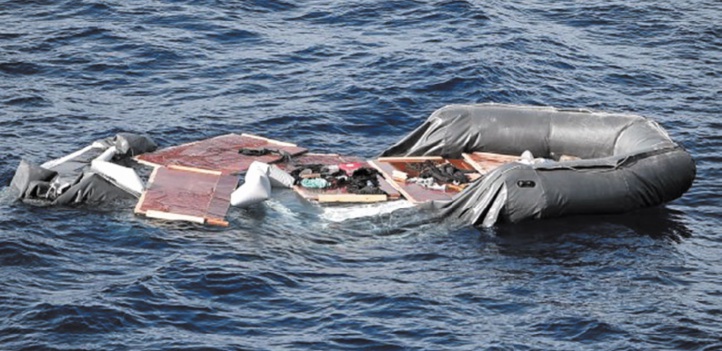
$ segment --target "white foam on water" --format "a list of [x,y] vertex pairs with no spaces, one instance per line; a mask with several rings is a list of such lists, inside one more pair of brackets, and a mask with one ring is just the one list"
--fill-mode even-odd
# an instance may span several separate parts
[[400,209],[412,207],[414,206],[411,202],[404,200],[396,200],[398,201],[393,201],[370,204],[344,206],[324,207],[321,215],[319,216],[323,219],[334,222],[342,222],[347,220],[365,217],[376,216],[390,213]]

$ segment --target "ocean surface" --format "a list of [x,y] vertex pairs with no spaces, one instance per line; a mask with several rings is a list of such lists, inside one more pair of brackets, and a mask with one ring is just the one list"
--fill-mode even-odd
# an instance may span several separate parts
[[[0,0],[0,350],[722,350],[722,155],[722,3],[717,0],[661,1],[493,1],[151,0]],[[641,114],[657,121],[696,158],[698,179],[683,197],[664,206],[624,215],[575,217],[479,229],[430,220],[428,214],[410,209],[340,222],[329,220],[322,209],[304,202],[289,191],[276,192],[269,202],[247,209],[230,209],[227,229],[149,220],[133,216],[132,204],[47,208],[11,202],[6,189],[21,158],[40,164],[120,132],[147,133],[164,147],[232,132],[257,134],[298,144],[314,151],[374,157],[421,123],[435,110],[448,104],[479,102],[543,105]]]

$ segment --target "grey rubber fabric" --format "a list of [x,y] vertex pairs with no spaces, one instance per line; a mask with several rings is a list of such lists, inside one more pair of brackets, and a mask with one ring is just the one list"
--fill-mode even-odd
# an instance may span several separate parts
[[461,158],[461,154],[475,151],[519,155],[528,149],[534,156],[558,160],[561,155],[578,156],[581,160],[532,164],[511,163],[498,168],[476,181],[450,201],[433,203],[445,217],[452,216],[471,224],[489,226],[499,221],[512,222],[576,214],[617,213],[661,204],[676,199],[689,189],[695,177],[696,169],[693,159],[681,146],[671,140],[667,134],[657,123],[641,116],[539,107],[490,104],[450,105],[436,111],[419,127],[390,148],[384,151],[380,156],[443,156],[449,158]]
[[119,155],[133,157],[147,152],[151,152],[157,150],[157,144],[152,139],[147,136],[128,133],[118,133],[113,141],[114,145],[118,151]]
[[154,150],[157,146],[149,137],[125,133],[121,133],[115,137],[101,140],[94,143],[97,147],[87,148],[67,159],[46,168],[32,164],[26,160],[21,161],[11,182],[10,189],[17,200],[33,204],[48,205],[60,205],[77,204],[87,202],[95,203],[116,200],[132,199],[134,195],[116,186],[96,173],[90,170],[92,160],[110,146],[122,147],[122,154],[116,155],[118,163],[130,160],[130,156],[145,152]]

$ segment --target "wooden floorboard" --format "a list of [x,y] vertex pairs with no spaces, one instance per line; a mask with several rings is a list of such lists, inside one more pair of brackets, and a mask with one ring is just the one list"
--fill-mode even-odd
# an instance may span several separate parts
[[230,205],[230,195],[234,191],[238,181],[237,176],[184,169],[177,169],[165,167],[157,167],[154,171],[149,182],[136,207],[135,212],[149,217],[184,221],[199,222],[199,218],[205,223],[213,225],[223,225],[225,216]]
[[215,171],[231,174],[240,174],[246,172],[252,162],[257,161],[268,163],[278,162],[282,159],[281,155],[274,153],[261,156],[247,156],[239,153],[239,149],[246,148],[258,149],[264,148],[284,151],[293,156],[305,153],[307,149],[299,147],[293,144],[278,141],[247,134],[227,134],[213,138],[167,148],[150,153],[143,154],[136,157],[137,162],[153,166],[169,166],[173,165],[183,167]]
[[466,162],[474,167],[480,174],[484,175],[498,167],[505,164],[518,161],[521,157],[517,156],[483,152],[474,152],[472,153],[466,153],[462,154]]

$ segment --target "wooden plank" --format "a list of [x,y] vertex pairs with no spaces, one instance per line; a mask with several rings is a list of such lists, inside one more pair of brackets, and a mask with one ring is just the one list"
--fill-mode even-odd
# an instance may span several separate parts
[[[306,200],[313,201],[320,201],[320,196],[322,195],[343,196],[349,199],[354,197],[358,197],[359,202],[367,202],[364,198],[365,194],[357,194],[349,193],[345,188],[327,189],[308,189],[298,185],[293,187],[293,190]],[[384,180],[384,182],[379,184],[379,188],[387,194],[380,194],[384,196],[389,200],[398,199],[402,196],[397,189]],[[388,186],[388,191],[383,189]],[[383,176],[379,176],[381,180],[383,180]],[[351,200],[346,202],[352,202]]]
[[168,168],[171,169],[185,171],[201,173],[208,174],[217,175],[221,175],[222,173],[221,171],[209,170],[195,168],[178,165],[169,165]]
[[215,225],[227,225],[224,218],[230,205],[230,197],[236,186],[238,181],[236,176],[212,172],[173,168],[169,167],[157,167],[152,173],[147,186],[136,206],[135,212],[149,217],[185,221]]
[[356,194],[318,194],[318,201],[322,203],[330,203],[334,202],[353,203],[380,202],[388,201],[388,196],[384,194],[374,194],[370,195]]
[[283,157],[276,153],[259,156],[250,156],[239,154],[239,150],[245,148],[259,149],[264,148],[286,152],[293,156],[305,153],[307,149],[299,147],[293,144],[247,134],[225,134],[217,137],[176,146],[141,155],[134,157],[138,162],[153,166],[169,166],[173,165],[198,169],[216,171],[232,174],[244,173],[253,161],[272,163],[280,161]]
[[212,218],[205,218],[206,221],[205,224],[215,226],[229,227],[229,222],[226,221],[222,219]]
[[482,165],[476,162],[471,156],[471,154],[463,153],[462,152],[462,157],[478,172],[481,174],[486,174],[487,172]]
[[417,204],[437,200],[449,200],[460,191],[460,187],[447,187],[447,190],[438,190],[432,189],[400,179],[394,179],[393,174],[402,172],[407,174],[408,178],[419,177],[418,169],[413,165],[428,161],[432,161],[436,164],[442,164],[448,162],[454,165],[458,168],[466,170],[472,170],[471,165],[463,163],[463,160],[447,160],[441,157],[411,157],[409,158],[397,157],[391,158],[382,158],[368,162],[379,171],[393,187],[412,203]]
[[[377,160],[373,160],[368,162],[377,169],[386,179],[391,186],[392,186],[408,200],[412,203],[417,204],[424,202],[429,196],[422,198],[417,195],[419,189],[415,189],[415,187],[422,188],[415,184],[407,184],[396,181],[391,177],[394,170],[393,166],[389,163]],[[437,199],[444,200],[450,198],[442,193],[440,193]]]
[[469,154],[467,153],[462,154],[467,163],[473,166],[477,171],[483,175],[502,165],[509,163],[518,161],[521,157],[517,156],[483,152],[474,152]]
[[173,213],[156,210],[148,210],[145,212],[145,216],[151,218],[167,220],[172,221],[183,221],[197,223],[201,224],[205,224],[205,218],[196,216]]

